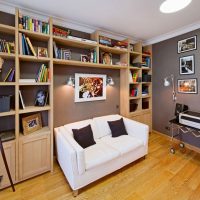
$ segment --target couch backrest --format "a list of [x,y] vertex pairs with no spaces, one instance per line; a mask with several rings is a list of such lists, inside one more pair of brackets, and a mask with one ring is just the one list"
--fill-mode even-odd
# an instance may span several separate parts
[[111,131],[109,125],[108,126],[108,121],[113,121],[118,120],[123,117],[119,115],[107,115],[105,116],[93,118],[94,123],[98,130],[98,138],[99,138],[103,137],[107,135],[111,135]]
[[99,134],[95,124],[94,125],[94,121],[91,119],[87,119],[89,120],[85,120],[72,123],[64,125],[64,127],[72,136],[73,134],[72,129],[79,129],[85,127],[89,125],[91,125],[91,126],[93,133],[94,139],[98,139],[99,138]]

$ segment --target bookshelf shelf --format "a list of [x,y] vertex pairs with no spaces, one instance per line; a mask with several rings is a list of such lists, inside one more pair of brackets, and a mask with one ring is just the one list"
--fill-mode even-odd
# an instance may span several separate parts
[[101,68],[112,69],[127,69],[127,67],[126,66],[110,65],[101,64],[95,63],[85,62],[70,60],[54,59],[53,58],[53,62],[54,64],[63,65],[77,66],[88,67]]
[[28,82],[19,82],[19,85],[22,86],[40,86],[45,85],[43,86],[47,85],[48,86],[52,84],[49,82],[32,82],[34,83]]
[[134,51],[129,51],[130,55],[141,55],[143,53]]
[[151,54],[148,54],[142,53],[142,56],[145,57],[151,57]]
[[0,52],[0,57],[4,59],[9,59],[14,60],[15,58],[15,54],[12,54],[11,52],[11,54]]
[[65,38],[60,37],[58,36],[53,36],[53,39],[56,43],[57,44],[65,45],[78,48],[89,49],[93,49],[97,47],[97,43],[90,43],[85,41],[81,41]]
[[151,82],[142,82],[142,84],[151,84]]
[[17,114],[16,113],[16,111],[15,110],[11,110],[7,112],[2,112],[0,113],[0,117],[9,116]]
[[36,32],[28,30],[23,29],[19,29],[19,32],[24,33],[24,34],[32,39],[35,39],[39,41],[48,41],[50,39],[50,35],[48,34]]
[[14,82],[0,82],[0,86],[15,86],[17,84]]
[[19,55],[19,60],[21,61],[25,61],[40,62],[49,62],[50,60],[50,58],[42,57],[38,57],[26,55]]
[[24,134],[20,132],[20,138],[27,137],[31,138],[32,137],[36,136],[37,135],[45,135],[43,134],[47,135],[45,134],[50,134],[51,132],[50,128],[47,126],[43,127],[42,128],[42,129],[35,131],[35,132],[25,136],[26,135],[22,135]]
[[8,25],[0,24],[0,31],[1,33],[5,33],[14,35],[15,33],[15,27],[10,26]]
[[152,68],[146,67],[142,67],[142,70],[150,71],[151,69]]
[[140,70],[142,68],[131,66],[129,66],[129,69],[134,70]]
[[25,109],[21,109],[19,110],[19,114],[30,113],[35,112],[46,111],[51,109],[51,107],[49,106],[38,107],[36,106],[26,106]]
[[141,97],[144,99],[145,98],[151,98],[151,95],[146,95]]
[[109,47],[104,45],[99,44],[99,49],[104,51],[107,52],[115,54],[119,54],[119,55],[123,54],[128,53],[128,50],[126,49],[122,49],[113,47]]
[[133,82],[128,84],[132,85],[130,84],[135,85],[133,84],[137,85],[141,84],[141,82]]
[[129,97],[130,100],[139,99],[141,98],[141,96],[138,96],[134,97]]

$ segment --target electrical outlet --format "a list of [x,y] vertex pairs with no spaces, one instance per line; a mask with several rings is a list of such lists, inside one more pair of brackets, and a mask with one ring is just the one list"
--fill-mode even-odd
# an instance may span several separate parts
[[166,130],[170,131],[170,127],[168,126],[165,127]]
[[3,175],[1,176],[0,177],[0,183],[1,183],[3,179]]

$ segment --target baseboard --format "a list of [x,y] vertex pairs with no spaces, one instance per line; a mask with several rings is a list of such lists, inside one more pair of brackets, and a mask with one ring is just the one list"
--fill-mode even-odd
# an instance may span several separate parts
[[[200,148],[193,146],[185,142],[184,141],[185,147],[198,153],[200,153]],[[154,130],[152,130],[152,132],[163,136],[164,137],[168,140],[171,140],[171,137],[158,131]],[[173,140],[175,143],[179,143],[180,141],[178,139],[174,138]]]

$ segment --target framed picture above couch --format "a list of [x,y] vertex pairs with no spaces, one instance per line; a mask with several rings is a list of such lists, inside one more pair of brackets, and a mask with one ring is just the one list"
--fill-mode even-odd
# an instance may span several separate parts
[[106,75],[94,74],[84,74],[76,73],[75,76],[75,102],[84,102],[88,101],[105,100],[106,98]]

